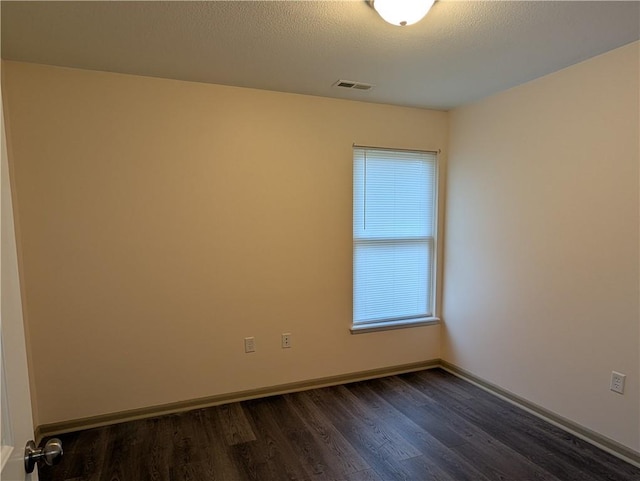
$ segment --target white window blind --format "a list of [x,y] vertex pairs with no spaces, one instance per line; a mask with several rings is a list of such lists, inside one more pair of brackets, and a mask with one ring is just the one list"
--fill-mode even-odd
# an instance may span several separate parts
[[417,319],[433,317],[436,204],[437,153],[427,152],[401,151],[354,147],[353,254],[353,311],[353,325]]

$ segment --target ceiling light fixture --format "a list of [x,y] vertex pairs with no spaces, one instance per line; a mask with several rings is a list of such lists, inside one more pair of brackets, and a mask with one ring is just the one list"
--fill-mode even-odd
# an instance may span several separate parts
[[398,26],[405,26],[414,24],[421,20],[428,12],[436,0],[369,0],[370,4],[386,22]]

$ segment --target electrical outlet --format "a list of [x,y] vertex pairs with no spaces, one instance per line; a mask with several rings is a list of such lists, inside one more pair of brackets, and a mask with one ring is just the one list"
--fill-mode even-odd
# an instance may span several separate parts
[[281,339],[282,347],[283,349],[287,348],[291,348],[291,344],[292,340],[291,335],[290,333],[283,333]]
[[255,352],[255,341],[254,337],[245,337],[244,340],[245,353]]
[[612,371],[611,378],[610,390],[622,394],[624,393],[626,375],[619,373],[615,371]]

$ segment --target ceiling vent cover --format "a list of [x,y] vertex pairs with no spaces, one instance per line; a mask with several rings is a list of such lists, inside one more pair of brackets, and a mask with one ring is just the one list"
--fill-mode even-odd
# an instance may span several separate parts
[[349,89],[360,90],[366,91],[372,89],[373,85],[361,82],[352,81],[346,80],[339,80],[333,84],[333,87],[337,87]]

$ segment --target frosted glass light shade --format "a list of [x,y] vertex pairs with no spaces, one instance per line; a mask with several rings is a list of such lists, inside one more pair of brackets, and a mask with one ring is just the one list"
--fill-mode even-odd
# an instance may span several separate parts
[[372,0],[372,6],[385,21],[396,26],[405,26],[414,24],[421,20],[428,12],[436,0]]

